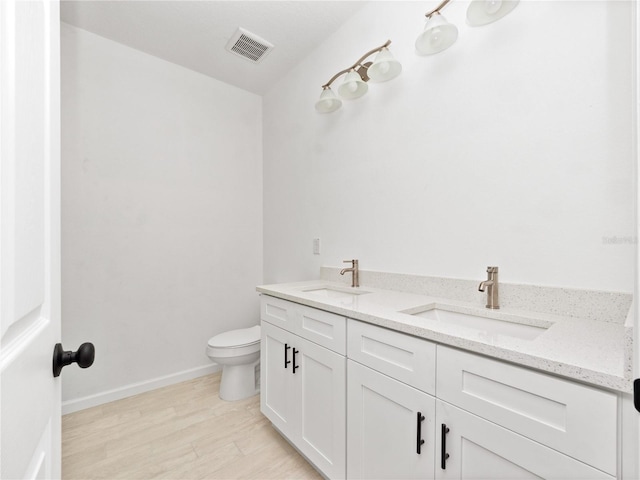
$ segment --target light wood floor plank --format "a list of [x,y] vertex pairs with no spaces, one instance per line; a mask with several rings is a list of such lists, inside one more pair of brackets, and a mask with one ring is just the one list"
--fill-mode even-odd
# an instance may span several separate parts
[[62,417],[62,480],[121,479],[125,480],[162,479],[223,479],[304,479],[314,480],[322,478],[271,425],[259,411],[259,396],[236,402],[225,402],[218,398],[220,372],[67,415]]

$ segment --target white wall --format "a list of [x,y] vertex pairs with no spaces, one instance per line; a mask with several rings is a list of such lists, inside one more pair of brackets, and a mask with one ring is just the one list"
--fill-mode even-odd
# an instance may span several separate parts
[[[464,21],[467,2],[451,2],[443,14],[460,28],[459,41],[447,51],[428,57],[414,55],[414,42],[423,25],[427,2],[371,2],[281,81],[263,100],[265,283],[317,278],[320,265],[339,265],[343,259],[358,258],[363,269],[474,279],[484,278],[486,265],[500,265],[503,282],[632,292],[634,260],[634,237],[633,72],[631,2],[578,1],[568,2],[522,1],[509,16],[489,26],[470,28]],[[404,64],[401,76],[385,84],[369,84],[369,94],[328,115],[316,114],[313,106],[321,91],[320,86],[339,70],[388,39],[392,39],[391,51]],[[322,238],[322,255],[312,256],[312,238]]]
[[88,371],[68,366],[63,373],[63,399],[67,402],[163,377],[208,369],[212,365],[205,353],[206,341],[213,335],[232,328],[248,327],[259,322],[255,286],[262,282],[262,161],[261,98],[213,79],[70,26],[62,24],[62,245],[63,346],[75,349],[84,341],[92,341],[97,349],[95,365]]

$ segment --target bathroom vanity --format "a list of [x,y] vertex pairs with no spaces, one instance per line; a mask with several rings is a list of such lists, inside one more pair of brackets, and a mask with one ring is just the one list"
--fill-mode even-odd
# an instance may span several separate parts
[[623,324],[506,309],[492,312],[466,302],[363,286],[358,289],[331,282],[319,281],[257,287],[261,295],[262,346],[261,355],[261,410],[279,431],[326,477],[356,479],[393,478],[540,478],[608,479],[623,478],[630,468],[624,450],[624,415],[631,415],[630,329]]

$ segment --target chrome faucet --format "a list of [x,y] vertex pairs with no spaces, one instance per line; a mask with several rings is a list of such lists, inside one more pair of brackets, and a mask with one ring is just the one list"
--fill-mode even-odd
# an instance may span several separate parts
[[359,267],[357,258],[352,260],[345,260],[344,263],[351,263],[353,267],[349,268],[345,268],[340,271],[340,275],[344,275],[347,272],[352,272],[352,282],[351,287],[359,287]]
[[478,289],[480,292],[484,292],[486,287],[487,291],[487,301],[486,308],[493,309],[499,309],[499,299],[498,294],[499,290],[498,281],[498,266],[487,266],[488,279],[480,283]]

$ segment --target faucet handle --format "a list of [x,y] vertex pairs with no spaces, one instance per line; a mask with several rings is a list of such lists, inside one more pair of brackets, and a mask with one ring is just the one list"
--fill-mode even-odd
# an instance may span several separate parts
[[499,267],[497,266],[488,266],[487,269],[487,273],[498,273],[499,269]]
[[358,262],[358,260],[354,259],[350,260],[344,260],[343,263],[352,263],[352,265]]

